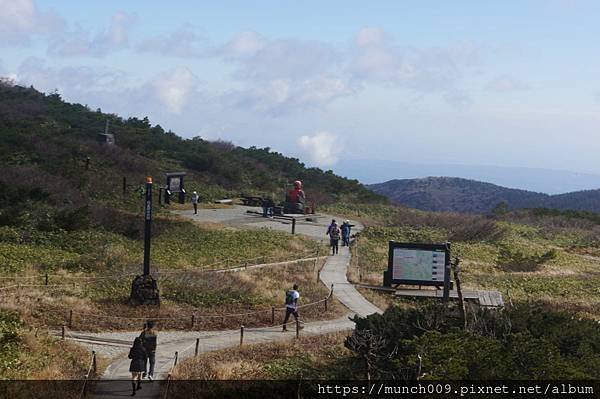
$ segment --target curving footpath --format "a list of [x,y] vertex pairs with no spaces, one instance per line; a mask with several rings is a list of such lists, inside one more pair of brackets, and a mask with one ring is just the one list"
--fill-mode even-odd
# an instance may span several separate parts
[[[337,319],[305,323],[301,335],[312,335],[351,330],[355,324],[348,318],[356,314],[362,316],[383,312],[364,298],[347,280],[346,275],[351,256],[347,247],[341,247],[338,255],[328,257],[319,277],[327,287],[334,286],[334,296],[349,309],[349,314]],[[155,378],[159,380],[165,379],[173,364],[176,350],[179,361],[194,355],[197,337],[199,341],[198,353],[201,353],[238,346],[240,342],[240,330],[197,332],[176,331],[160,333],[160,339],[156,354]],[[109,398],[125,396],[131,392],[130,382],[125,380],[131,377],[128,369],[130,361],[126,356],[115,361],[107,367],[102,380],[97,383],[94,398]],[[273,327],[249,328],[244,331],[244,344],[266,343],[294,339],[295,333],[292,329],[286,333],[281,333],[281,326]],[[318,239],[323,239],[327,223],[332,217],[324,216],[320,224],[312,223],[308,224],[298,223],[297,232]],[[137,331],[128,333],[121,332],[109,333],[85,334],[94,337],[132,341],[140,333]],[[135,397],[158,397],[160,383],[144,383]],[[182,216],[197,219],[191,212],[180,212]],[[355,222],[355,231],[363,229],[361,225]],[[265,228],[265,219],[260,218],[260,226]],[[275,229],[283,229],[275,224],[279,221],[271,221]],[[236,214],[237,222],[245,216]]]

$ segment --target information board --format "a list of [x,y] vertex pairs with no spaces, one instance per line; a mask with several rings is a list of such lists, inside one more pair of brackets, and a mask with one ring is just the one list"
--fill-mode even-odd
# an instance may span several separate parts
[[174,177],[170,177],[169,182],[169,191],[173,192],[171,193],[176,193],[180,192],[181,188],[181,177],[177,176],[172,176]]
[[431,244],[401,243],[390,240],[389,247],[388,269],[384,274],[384,285],[389,286],[393,284],[405,284],[442,286],[449,282],[450,244]]

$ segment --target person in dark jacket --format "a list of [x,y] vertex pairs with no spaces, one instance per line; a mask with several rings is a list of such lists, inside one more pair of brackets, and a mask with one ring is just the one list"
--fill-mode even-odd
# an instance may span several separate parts
[[338,245],[341,234],[340,229],[337,224],[335,220],[336,219],[333,219],[327,230],[326,235],[330,235],[330,245],[332,249],[332,255],[334,255],[338,253]]
[[143,330],[139,337],[142,341],[142,343],[147,354],[147,358],[149,363],[149,367],[147,376],[150,381],[153,381],[153,376],[155,364],[155,355],[157,344],[157,333],[154,328],[155,326],[153,321],[148,321],[145,325]]
[[341,232],[343,244],[342,246],[349,246],[350,243],[351,227],[349,220],[345,220],[342,225],[341,228]]
[[[136,337],[131,348],[128,356],[131,361],[130,365],[129,370],[132,374],[132,388],[133,390],[131,396],[135,395],[137,389],[141,389],[141,385],[142,373],[144,373],[146,369],[146,359],[147,355],[141,339],[138,337]],[[137,386],[135,385],[137,380]]]

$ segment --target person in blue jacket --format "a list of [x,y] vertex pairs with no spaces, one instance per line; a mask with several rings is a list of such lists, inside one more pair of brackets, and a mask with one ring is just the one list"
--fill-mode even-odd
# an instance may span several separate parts
[[341,227],[342,243],[343,241],[342,246],[349,246],[351,230],[351,226],[349,222],[349,220],[345,220],[342,225]]

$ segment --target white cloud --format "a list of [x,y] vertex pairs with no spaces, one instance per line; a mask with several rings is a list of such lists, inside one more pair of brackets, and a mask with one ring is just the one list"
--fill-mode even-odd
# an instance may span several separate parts
[[191,96],[195,91],[199,81],[198,79],[188,68],[180,67],[168,72],[166,72],[155,78],[152,84],[154,90],[154,94],[170,113],[181,113]]
[[193,27],[189,25],[185,25],[174,31],[168,34],[151,37],[144,40],[137,46],[137,50],[141,52],[156,53],[162,55],[166,55],[184,58],[204,56],[206,52],[206,39],[204,35],[196,33]]
[[382,29],[375,27],[361,28],[357,34],[350,52],[347,69],[352,78],[359,81],[428,92],[436,91],[443,92],[453,88],[466,74],[466,70],[470,67],[477,64],[479,59],[479,48],[471,43],[459,43],[452,46],[421,48],[397,45]]
[[[98,69],[85,66],[78,66],[55,68],[47,66],[45,60],[31,56],[20,64],[15,75],[19,84],[26,85],[32,85],[37,89],[44,92],[49,92],[57,89],[60,93],[76,94],[78,95],[96,90],[103,90],[108,87],[123,86],[125,74],[120,71],[104,68]],[[75,94],[74,99],[79,100]]]
[[490,91],[501,93],[513,92],[518,91],[528,90],[529,86],[525,83],[517,80],[516,79],[506,75],[502,76],[499,76],[495,78],[488,83],[485,88]]
[[39,10],[36,4],[33,0],[0,0],[0,41],[12,44],[23,44],[29,42],[32,35],[54,32],[61,30],[64,25],[63,19],[54,13],[50,12],[43,12]]
[[378,45],[385,42],[389,40],[387,36],[384,31],[380,28],[374,27],[367,27],[360,29],[356,36],[355,42],[357,46],[361,47],[366,46]]
[[121,12],[117,12],[112,16],[110,24],[106,29],[98,33],[92,37],[90,33],[80,29],[66,33],[52,42],[48,49],[48,53],[63,56],[87,56],[100,57],[105,55],[109,52],[125,48],[129,45],[129,31],[131,27],[135,22],[136,16],[126,14]]
[[293,40],[294,39],[267,39],[254,32],[241,32],[224,45],[217,48],[213,51],[214,55],[237,65],[237,69],[234,75],[241,80],[268,81],[279,79],[308,79],[312,77],[326,75],[340,62],[340,55],[333,47],[322,42]]
[[228,42],[217,50],[216,53],[223,55],[228,58],[241,58],[254,55],[266,46],[266,39],[259,34],[253,31],[242,31],[237,34]]
[[301,148],[306,158],[307,158],[314,164],[318,166],[330,166],[338,162],[342,150],[342,146],[337,136],[327,131],[320,131],[311,136],[303,135],[297,141],[298,146]]
[[233,91],[224,96],[225,103],[239,107],[267,114],[271,116],[281,116],[304,109],[321,107],[338,97],[350,95],[356,91],[344,81],[333,77],[319,77],[302,81],[287,79],[277,79],[243,90]]
[[255,32],[245,31],[237,34],[225,44],[212,50],[213,55],[236,66],[232,75],[245,85],[241,89],[233,90],[222,97],[226,105],[244,108],[273,116],[281,116],[301,109],[320,107],[339,97],[352,94],[356,90],[340,72],[339,64],[344,61],[340,51],[329,45],[321,42],[284,39],[269,39]]

